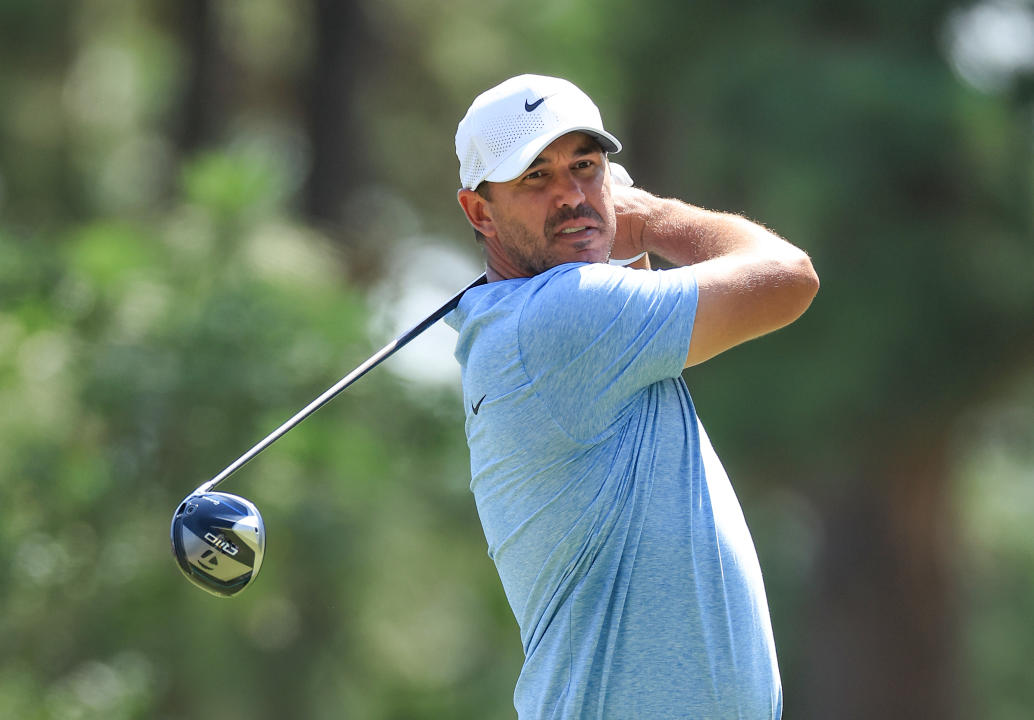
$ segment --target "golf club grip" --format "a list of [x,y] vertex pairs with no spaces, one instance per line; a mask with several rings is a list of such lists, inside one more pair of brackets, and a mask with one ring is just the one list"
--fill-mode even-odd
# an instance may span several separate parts
[[412,328],[393,340],[284,423],[217,475],[196,489],[195,493],[208,492],[313,413],[332,399],[346,388],[419,335],[458,306],[463,295],[469,290],[487,282],[486,274],[482,274],[433,313]]

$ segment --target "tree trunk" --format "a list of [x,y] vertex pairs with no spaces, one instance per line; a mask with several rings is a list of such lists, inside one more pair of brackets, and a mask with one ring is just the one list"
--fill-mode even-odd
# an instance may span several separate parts
[[189,62],[186,86],[181,105],[182,109],[176,133],[177,145],[181,155],[187,155],[217,140],[226,111],[230,104],[229,92],[231,84],[229,61],[220,48],[216,21],[210,0],[184,0],[179,4],[180,12],[179,22],[181,43]]
[[818,562],[806,651],[808,656],[802,698],[788,698],[788,710],[801,703],[793,716],[815,718],[910,720],[917,718],[956,719],[960,690],[957,674],[957,609],[951,600],[955,595],[949,560],[957,543],[950,530],[954,514],[950,500],[946,442],[928,437],[910,438],[912,442],[869,454],[874,461],[843,487],[841,496],[826,503],[824,539]]
[[359,184],[370,179],[364,151],[366,144],[355,101],[361,94],[362,69],[371,66],[373,60],[361,8],[355,0],[315,0],[313,34],[315,45],[306,102],[309,134],[312,151],[312,163],[305,193],[305,212],[308,218],[318,224],[332,227],[344,225],[343,209],[347,198]]

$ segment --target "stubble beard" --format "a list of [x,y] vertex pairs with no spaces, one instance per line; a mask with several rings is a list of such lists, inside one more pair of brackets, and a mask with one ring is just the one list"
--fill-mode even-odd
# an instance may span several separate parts
[[[558,265],[574,260],[564,260],[554,246],[553,240],[559,225],[569,220],[584,218],[595,221],[601,233],[609,233],[612,228],[593,208],[584,203],[576,207],[561,209],[548,218],[540,235],[535,234],[527,227],[518,223],[513,223],[510,228],[510,238],[505,242],[514,265],[529,276],[535,276]],[[608,241],[603,262],[608,262],[613,244],[613,236]]]

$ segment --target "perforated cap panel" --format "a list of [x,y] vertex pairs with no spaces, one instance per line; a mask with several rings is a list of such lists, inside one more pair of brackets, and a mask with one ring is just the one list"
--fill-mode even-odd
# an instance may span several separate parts
[[545,128],[544,112],[534,113],[521,112],[523,114],[517,114],[495,120],[485,124],[482,134],[484,141],[493,157],[499,158],[506,154],[523,139],[531,135],[537,134]]

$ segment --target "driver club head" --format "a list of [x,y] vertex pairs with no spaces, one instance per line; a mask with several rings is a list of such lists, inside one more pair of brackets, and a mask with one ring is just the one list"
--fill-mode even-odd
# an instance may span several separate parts
[[466,292],[487,282],[486,274],[482,274],[427,317],[389,343],[315,399],[214,477],[185,498],[174,513],[171,526],[172,551],[181,570],[192,583],[214,595],[228,597],[236,595],[251,583],[258,574],[265,549],[265,530],[261,515],[254,505],[241,497],[213,491],[216,486],[353,383],[455,309]]
[[240,496],[219,492],[196,492],[183,500],[174,514],[171,525],[171,540],[173,553],[182,572],[195,585],[216,596],[231,597],[239,593],[252,583],[259,572],[265,549],[265,530],[262,518],[254,504]]

